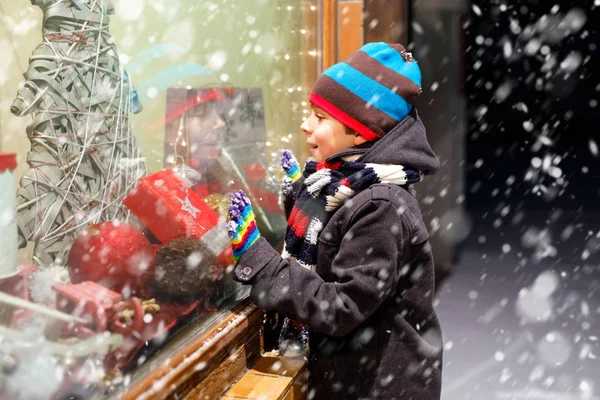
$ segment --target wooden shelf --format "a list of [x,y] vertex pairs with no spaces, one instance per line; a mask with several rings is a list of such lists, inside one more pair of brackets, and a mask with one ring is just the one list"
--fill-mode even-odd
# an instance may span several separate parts
[[168,347],[163,350],[169,356],[152,371],[144,375],[121,396],[123,400],[166,399],[178,399],[217,398],[241,375],[256,362],[262,351],[260,330],[261,330],[263,312],[254,305],[246,298],[230,311],[224,314],[221,321],[206,332],[193,336],[193,331],[185,330],[185,344],[177,343],[172,344],[176,351],[168,352]]
[[250,370],[225,393],[221,400],[231,400],[235,399],[256,400],[264,399],[281,400],[306,400],[308,391],[308,380],[307,363],[305,359],[280,357],[262,356]]

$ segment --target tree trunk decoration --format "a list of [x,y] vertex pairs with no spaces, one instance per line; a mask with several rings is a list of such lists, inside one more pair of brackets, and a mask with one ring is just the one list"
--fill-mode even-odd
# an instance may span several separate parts
[[133,136],[129,116],[141,109],[127,73],[121,66],[114,41],[109,32],[109,16],[115,12],[110,0],[30,0],[43,10],[43,40],[33,52],[28,69],[24,74],[26,81],[19,89],[10,111],[17,116],[33,115],[26,129],[32,148],[27,155],[28,170],[24,173],[17,191],[17,220],[19,231],[19,247],[25,247],[28,241],[35,241],[33,261],[37,265],[64,264],[72,243],[81,231],[91,224],[109,220],[126,221],[131,218],[122,201],[145,173],[145,165]]

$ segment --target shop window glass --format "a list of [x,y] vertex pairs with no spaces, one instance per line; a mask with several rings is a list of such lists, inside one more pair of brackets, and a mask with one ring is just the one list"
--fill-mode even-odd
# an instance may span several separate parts
[[308,113],[307,97],[320,65],[319,0],[39,0],[25,1],[0,0],[0,47],[0,148],[7,153],[16,153],[17,166],[0,172],[15,189],[2,204],[2,215],[16,210],[16,218],[2,225],[15,241],[1,249],[18,257],[0,268],[0,359],[5,360],[0,375],[0,396],[23,398],[84,388],[103,394],[111,384],[143,379],[145,372],[220,321],[225,313],[247,295],[245,289],[231,279],[231,255],[225,226],[229,192],[242,189],[251,197],[261,233],[277,248],[281,249],[286,223],[278,197],[282,177],[279,160],[282,149],[292,149],[302,161],[306,156],[299,126]]

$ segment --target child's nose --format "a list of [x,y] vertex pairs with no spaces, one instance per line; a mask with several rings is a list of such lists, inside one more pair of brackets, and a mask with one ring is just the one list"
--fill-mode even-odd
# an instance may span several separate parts
[[311,131],[310,132],[309,119],[306,119],[301,125],[300,127],[303,133],[310,135]]
[[214,127],[212,128],[217,129],[218,129],[222,128],[226,126],[225,121],[222,120],[224,119],[218,118],[219,119],[215,120]]

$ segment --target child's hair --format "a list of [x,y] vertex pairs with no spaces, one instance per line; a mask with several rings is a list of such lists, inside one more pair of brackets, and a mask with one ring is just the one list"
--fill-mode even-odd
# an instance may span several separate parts
[[345,132],[348,135],[356,135],[357,132],[349,127],[345,125],[344,124]]

